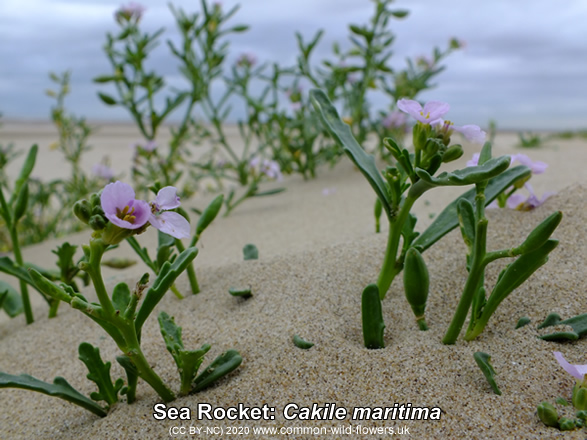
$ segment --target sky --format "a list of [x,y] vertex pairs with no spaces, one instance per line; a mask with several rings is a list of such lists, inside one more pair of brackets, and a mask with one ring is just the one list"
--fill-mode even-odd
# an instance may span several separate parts
[[[438,100],[450,103],[451,109],[447,117],[457,125],[474,124],[485,126],[493,119],[501,129],[558,130],[587,128],[587,4],[585,0],[566,0],[560,3],[549,0],[396,0],[391,6],[411,12],[406,19],[392,21],[390,27],[396,35],[392,67],[404,68],[406,58],[430,54],[434,46],[445,47],[452,36],[467,43],[465,48],[450,55],[444,62],[447,69],[435,78],[436,87],[419,95],[421,101]],[[71,93],[65,102],[69,110],[90,120],[130,120],[125,110],[106,106],[97,98],[97,91],[106,89],[91,79],[111,71],[103,50],[106,33],[118,30],[112,14],[122,3],[108,0],[1,0],[0,5],[0,111],[5,119],[48,119],[53,101],[44,94],[52,85],[47,73],[72,70]],[[348,24],[365,24],[373,13],[373,1],[362,0],[240,0],[241,7],[230,23],[251,25],[250,30],[231,39],[230,64],[243,52],[255,53],[259,60],[293,66],[297,55],[294,33],[299,30],[307,40],[319,29],[325,29],[325,34],[314,55],[316,60],[332,57],[332,45],[336,40],[343,49],[348,47]],[[141,23],[143,30],[150,31],[165,27],[164,39],[178,40],[178,33],[166,1],[142,0],[147,9]],[[157,48],[151,61],[169,84],[181,84],[176,63],[164,43]],[[175,0],[173,4],[191,13],[200,9],[200,1]],[[222,0],[222,6],[227,9],[239,3],[233,0]],[[375,99],[374,106],[386,104]]]

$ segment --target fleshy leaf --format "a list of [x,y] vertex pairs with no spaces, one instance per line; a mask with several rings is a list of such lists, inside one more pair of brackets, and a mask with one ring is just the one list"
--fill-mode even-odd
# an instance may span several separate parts
[[[221,194],[214,199],[205,209],[198,221],[196,227],[196,236],[199,237],[204,230],[208,227],[218,214],[222,206],[224,199],[224,195]],[[195,242],[192,242],[192,246],[196,244]]]
[[114,287],[112,295],[112,302],[115,310],[118,310],[121,314],[125,311],[130,301],[131,294],[128,285],[125,283],[119,283]]
[[192,383],[203,360],[205,355],[211,347],[209,344],[205,344],[198,350],[185,350],[181,336],[182,329],[174,323],[174,319],[164,312],[161,312],[158,317],[161,333],[164,339],[167,349],[171,354],[175,361],[179,371],[181,380],[181,393],[185,395],[191,391]]
[[23,309],[21,297],[19,293],[10,285],[4,281],[0,280],[0,307],[12,318],[22,313]]
[[308,349],[314,346],[314,343],[307,341],[303,339],[298,335],[297,334],[293,336],[293,342],[295,346],[301,349]]
[[459,186],[479,183],[495,177],[504,172],[509,167],[511,159],[509,156],[503,156],[489,160],[482,165],[462,169],[451,172],[444,172],[435,177],[431,176],[427,171],[419,168],[416,169],[416,173],[419,177],[427,182],[436,186]]
[[136,331],[140,336],[142,326],[148,317],[167,291],[173,284],[177,278],[197,256],[198,249],[194,247],[190,247],[181,253],[172,264],[166,262],[161,268],[158,275],[153,284],[148,290],[146,294],[143,302],[137,313],[135,324]]
[[539,336],[541,339],[551,341],[576,340],[586,335],[587,335],[587,314],[581,314],[565,320],[561,320],[559,314],[550,314],[542,324],[538,326],[538,329],[545,328],[552,326],[564,325],[569,326],[573,329],[573,331],[561,332],[555,332],[550,334]]
[[[431,225],[411,244],[422,252],[426,250],[454,228],[458,226],[457,205],[459,199],[466,198],[471,203],[475,200],[476,190],[471,189],[460,196],[452,202],[439,214]],[[493,201],[497,196],[519,179],[528,177],[532,172],[528,167],[520,165],[509,169],[498,176],[490,180],[485,191],[486,201],[486,205]]]
[[243,252],[244,260],[256,260],[259,258],[258,255],[258,248],[253,244],[248,244],[243,247]]
[[237,350],[228,350],[215,359],[201,374],[197,376],[194,382],[195,386],[193,391],[197,392],[202,390],[213,384],[217,380],[231,372],[239,366],[242,362],[242,358]]
[[361,307],[364,344],[366,348],[373,349],[379,349],[385,346],[383,337],[385,325],[383,320],[381,302],[379,294],[379,290],[376,284],[370,284],[363,290]]
[[102,407],[92,400],[77,391],[62,377],[56,377],[52,384],[37,379],[29,375],[23,374],[18,376],[0,372],[0,388],[19,388],[42,393],[48,395],[58,397],[82,407],[87,410],[101,417],[105,417],[107,413]]
[[113,385],[110,373],[111,363],[102,361],[98,347],[93,347],[90,343],[82,342],[79,347],[79,359],[85,364],[89,371],[87,378],[97,384],[99,391],[91,394],[92,399],[98,401],[103,400],[110,406],[118,401],[118,393],[121,389],[123,385],[123,379],[118,379]]
[[477,364],[483,373],[495,394],[500,395],[502,394],[496,382],[494,377],[496,373],[494,369],[490,363],[491,356],[489,354],[482,352],[474,352],[474,358]]
[[229,293],[233,296],[245,298],[245,299],[249,298],[253,296],[250,287],[246,288],[238,288],[230,287],[229,289]]
[[361,146],[356,141],[351,132],[350,127],[341,120],[336,109],[331,103],[324,92],[320,90],[315,89],[310,91],[310,99],[316,111],[319,115],[325,127],[331,135],[360,170],[374,190],[380,200],[387,215],[391,215],[392,201],[387,188],[387,185],[375,163],[375,158],[371,155],[367,154]]

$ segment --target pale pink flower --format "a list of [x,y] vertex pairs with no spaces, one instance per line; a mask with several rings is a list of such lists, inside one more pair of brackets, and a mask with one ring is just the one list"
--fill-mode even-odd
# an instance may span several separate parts
[[237,66],[242,67],[246,67],[250,68],[254,66],[257,62],[257,59],[255,55],[251,53],[242,53],[238,58],[236,62]]
[[135,199],[135,193],[131,186],[119,181],[105,185],[101,195],[101,205],[105,215],[111,223],[119,227],[125,229],[138,229],[145,225],[149,219],[151,212],[149,204],[145,201]]
[[404,98],[401,98],[397,103],[398,108],[405,113],[409,114],[423,124],[428,124],[433,125],[440,121],[443,116],[449,111],[450,107],[448,103],[437,101],[429,101],[423,107],[417,101]]
[[579,380],[583,380],[587,372],[587,365],[571,364],[568,362],[560,352],[553,352],[556,359],[563,369],[568,373],[574,377]]
[[190,237],[190,226],[188,221],[181,215],[175,212],[162,212],[180,207],[180,199],[177,195],[177,189],[171,186],[167,186],[159,190],[154,201],[150,203],[151,209],[151,214],[149,218],[149,223],[160,231],[178,239]]
[[384,128],[389,129],[405,127],[407,123],[407,118],[405,114],[401,112],[396,110],[389,113],[382,121],[382,125]]
[[92,173],[101,178],[107,180],[111,180],[114,176],[114,171],[108,166],[102,163],[97,163],[93,165],[92,169]]

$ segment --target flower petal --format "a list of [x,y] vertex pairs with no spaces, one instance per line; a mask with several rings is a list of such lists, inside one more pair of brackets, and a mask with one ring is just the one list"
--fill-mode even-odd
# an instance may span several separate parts
[[101,205],[104,212],[109,219],[108,214],[116,216],[116,208],[123,209],[131,201],[135,199],[135,193],[131,186],[120,181],[117,181],[106,185],[102,191],[101,198]]
[[423,110],[421,104],[416,101],[403,98],[397,101],[397,107],[402,111],[416,118],[420,117],[420,114]]
[[162,232],[172,236],[173,237],[178,239],[190,237],[190,226],[188,221],[181,215],[175,212],[164,212],[159,215],[151,215],[149,219],[150,224]]
[[558,352],[553,352],[556,359],[566,372],[570,374],[574,377],[580,380],[584,379],[585,374],[587,374],[587,365],[571,364],[563,357],[562,353]]
[[150,206],[146,201],[140,200],[131,200],[121,207],[121,210],[128,206],[129,213],[131,210],[134,217],[132,222],[121,219],[115,211],[114,215],[105,212],[105,216],[114,224],[124,229],[138,229],[145,225],[149,219],[151,212]]
[[435,121],[443,117],[450,109],[450,104],[438,101],[428,101],[424,106],[422,112],[424,117],[429,121]]
[[486,138],[486,134],[479,126],[475,125],[465,125],[460,127],[454,126],[453,127],[454,130],[459,132],[465,136],[465,138],[472,142],[477,143],[483,143]]
[[480,155],[480,153],[474,153],[471,160],[469,160],[466,164],[468,167],[473,166],[477,166],[479,161]]
[[523,154],[513,154],[511,156],[512,162],[517,161],[521,164],[526,166],[530,168],[533,174],[543,174],[548,166],[549,165],[544,162],[539,161],[533,162],[527,155]]
[[167,210],[174,209],[180,206],[180,199],[177,195],[177,189],[172,186],[168,186],[159,190],[156,197],[155,202],[156,206],[158,210]]

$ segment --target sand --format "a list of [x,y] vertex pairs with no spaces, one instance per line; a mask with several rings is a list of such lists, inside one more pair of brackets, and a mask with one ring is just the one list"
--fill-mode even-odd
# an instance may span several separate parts
[[[539,340],[536,326],[552,311],[566,318],[585,312],[584,297],[587,285],[584,257],[587,253],[587,186],[582,184],[587,153],[584,140],[551,141],[537,150],[512,149],[516,137],[508,133],[498,136],[494,154],[522,152],[550,164],[549,170],[531,181],[539,194],[548,189],[559,193],[535,211],[488,210],[490,250],[518,245],[535,225],[554,210],[562,210],[565,218],[554,235],[561,242],[547,263],[501,305],[478,340],[446,346],[440,342],[453,313],[466,277],[463,242],[455,230],[424,254],[431,276],[431,292],[427,310],[430,331],[419,332],[404,297],[401,277],[397,278],[383,304],[386,349],[370,350],[363,348],[360,315],[360,295],[363,288],[376,279],[386,245],[386,233],[375,234],[371,212],[374,196],[368,184],[346,159],[333,170],[322,169],[317,180],[306,182],[295,175],[268,187],[287,186],[287,191],[276,196],[247,201],[227,218],[220,218],[204,233],[195,266],[203,292],[179,300],[168,293],[157,309],[167,311],[183,327],[185,347],[196,348],[207,342],[212,345],[206,363],[228,348],[238,349],[244,360],[242,366],[208,390],[175,400],[170,406],[190,408],[191,421],[164,421],[153,419],[153,406],[161,401],[145,382],[139,385],[137,403],[120,403],[103,419],[64,401],[24,390],[0,390],[0,438],[89,438],[154,439],[170,437],[169,428],[211,428],[211,432],[196,437],[218,437],[220,428],[225,437],[254,438],[382,438],[404,431],[417,438],[555,438],[561,432],[544,426],[536,417],[536,406],[544,400],[552,402],[559,396],[570,399],[573,379],[559,367],[551,352],[560,350],[571,363],[585,363],[585,341],[561,344]],[[26,327],[23,317],[0,320],[0,370],[14,374],[27,373],[46,381],[62,375],[78,390],[89,394],[96,387],[85,378],[86,368],[77,358],[77,347],[83,340],[100,347],[103,358],[113,361],[118,349],[95,323],[63,304],[56,319],[46,319],[47,307],[34,295],[36,323]],[[441,409],[441,420],[350,420],[354,407],[393,407],[394,403]],[[156,371],[177,390],[179,384],[174,362],[164,347],[154,315],[144,325],[143,346]],[[197,420],[197,408],[200,403],[226,408],[242,404],[247,407],[267,405],[274,408],[275,419],[253,421]],[[98,135],[94,141],[96,157],[109,153],[115,165],[123,164],[134,133],[124,126],[111,128],[117,136]],[[301,407],[331,403],[348,411],[346,420],[284,420],[283,409],[292,402]],[[462,191],[455,188],[432,190],[416,205],[420,231],[432,221],[430,217]],[[0,143],[11,135],[19,148],[39,139],[42,154],[50,161],[50,130],[26,131],[18,124],[2,129]],[[490,353],[502,396],[495,395],[472,358],[475,351]],[[58,239],[25,248],[25,260],[51,266],[55,256],[49,251],[64,240]],[[122,280],[132,283],[147,269],[140,263],[124,271],[105,270],[109,287]],[[254,296],[246,301],[227,294],[230,286],[250,286]],[[242,261],[242,246],[253,242],[259,249],[259,261]],[[301,350],[292,343],[294,333],[316,344],[310,350]],[[504,261],[489,266],[486,283],[492,287]],[[284,434],[253,434],[255,428],[284,428]],[[188,206],[203,207],[212,195],[203,195],[188,202]],[[531,324],[515,331],[515,324],[521,316],[531,317]],[[87,242],[87,232],[67,237],[74,244]],[[147,233],[139,241],[146,246],[154,246],[155,234]],[[386,427],[388,432],[373,435],[356,429]],[[332,434],[330,428],[351,427],[353,434]],[[461,166],[477,147],[467,145],[465,157],[454,166]],[[584,438],[584,430],[564,434],[566,438]],[[188,281],[181,277],[177,286],[187,295]],[[115,378],[123,373],[117,363],[111,367]],[[122,255],[133,256],[126,244],[120,250]],[[56,170],[44,169],[43,177]],[[243,428],[235,434],[228,429]]]

